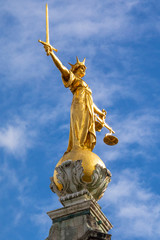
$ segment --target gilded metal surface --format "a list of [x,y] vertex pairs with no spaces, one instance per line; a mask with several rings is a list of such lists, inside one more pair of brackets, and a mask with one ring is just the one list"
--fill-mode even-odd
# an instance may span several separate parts
[[112,135],[108,134],[106,134],[103,140],[107,145],[111,145],[112,146],[117,144],[118,142],[118,138]]
[[78,200],[78,202],[93,198],[97,201],[102,197],[108,185],[111,180],[111,174],[109,170],[102,166],[98,164],[95,165],[95,169],[90,177],[90,181],[84,181],[83,178],[83,174],[84,170],[82,166],[82,160],[73,161],[71,160],[67,160],[62,163],[62,164],[57,167],[56,167],[55,171],[57,172],[56,177],[58,179],[58,183],[62,185],[62,188],[60,189],[55,182],[53,177],[50,178],[51,182],[50,185],[50,189],[60,197],[60,202],[66,206],[74,199],[74,202]]
[[49,43],[49,22],[48,9],[48,4],[46,4],[46,43],[50,44]]
[[99,121],[95,121],[95,130],[99,132],[101,131],[103,127],[101,123]]
[[[51,47],[50,48],[50,49],[57,52],[58,50],[51,46],[49,42],[49,21],[48,8],[48,4],[46,4],[46,42],[39,40],[38,41],[45,46]],[[48,57],[49,56],[49,52],[47,52]]]
[[[105,127],[110,130],[110,134],[115,133],[110,126],[105,123],[106,113],[105,109],[101,111],[94,103],[92,96],[92,92],[86,82],[82,79],[85,75],[86,68],[85,63],[85,58],[81,63],[77,57],[77,62],[74,64],[70,64],[71,68],[70,70],[66,68],[54,53],[53,50],[58,51],[50,45],[49,40],[49,30],[48,9],[48,5],[46,5],[46,42],[39,40],[39,42],[43,44],[47,55],[50,55],[55,65],[62,74],[62,80],[65,87],[70,89],[73,95],[73,99],[71,107],[70,120],[70,131],[68,147],[66,152],[69,152],[77,148],[86,149],[92,151],[96,143],[96,128],[100,131],[100,128]],[[99,127],[96,127],[95,126],[95,120],[97,120]]]
[[[72,150],[71,152],[64,154],[62,158],[60,160],[56,166],[57,167],[61,165],[64,162],[68,160],[76,161],[78,160],[82,160],[82,166],[84,170],[83,172],[84,174],[82,178],[85,182],[91,182],[91,177],[93,173],[94,169],[95,171],[95,166],[98,164],[104,168],[106,168],[105,165],[101,159],[94,153],[88,150],[81,150],[75,149],[77,150]],[[59,183],[57,177],[57,171],[55,170],[53,175],[54,181],[60,191],[62,188],[62,184]]]

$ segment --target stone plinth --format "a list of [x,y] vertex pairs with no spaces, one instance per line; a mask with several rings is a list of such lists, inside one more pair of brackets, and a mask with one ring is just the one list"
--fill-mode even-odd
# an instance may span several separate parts
[[55,169],[53,177],[50,178],[51,181],[50,186],[51,190],[58,195],[60,201],[64,207],[47,213],[52,221],[52,225],[50,229],[48,238],[45,240],[97,240],[111,240],[111,235],[107,232],[113,227],[109,221],[102,212],[97,202],[103,195],[108,185],[111,180],[111,173],[105,166],[101,159],[97,155],[92,152],[88,150],[80,150],[78,149],[65,154],[63,156],[58,163]]
[[112,227],[112,225],[102,212],[99,205],[98,205],[94,199],[90,199],[85,201],[74,204],[70,206],[64,207],[47,213],[49,217],[50,217],[52,221],[52,225],[49,234],[48,238],[45,240],[88,240],[97,239],[102,240],[106,239],[110,240],[112,235],[108,234],[108,232]]

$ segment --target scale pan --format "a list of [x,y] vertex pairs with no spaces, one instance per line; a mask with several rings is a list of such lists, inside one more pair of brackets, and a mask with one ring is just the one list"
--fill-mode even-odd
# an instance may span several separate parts
[[106,142],[107,145],[111,145],[112,146],[117,144],[118,142],[118,138],[112,135],[106,134],[103,140],[105,144]]
[[97,121],[95,121],[95,131],[96,131],[100,132],[102,128],[103,127],[101,123]]

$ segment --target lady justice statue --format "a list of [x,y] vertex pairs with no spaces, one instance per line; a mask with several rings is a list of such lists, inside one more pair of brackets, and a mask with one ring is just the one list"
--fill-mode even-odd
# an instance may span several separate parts
[[52,51],[50,46],[45,46],[45,49],[48,55],[52,57],[53,61],[61,73],[62,75],[62,80],[65,87],[70,89],[73,95],[73,97],[70,114],[70,127],[69,142],[68,147],[66,153],[74,149],[87,149],[92,151],[96,143],[95,122],[95,117],[94,113],[98,114],[101,118],[105,117],[105,111],[99,110],[93,102],[92,96],[92,92],[84,80],[81,79],[84,77],[86,68],[85,63],[85,59],[81,63],[77,57],[77,62],[73,66],[71,63],[71,69],[69,70],[65,67],[63,65],[60,61],[55,55]]
[[[115,132],[105,123],[106,113],[105,109],[101,111],[94,103],[92,96],[92,92],[86,82],[82,79],[86,73],[85,58],[81,63],[77,57],[76,64],[71,64],[71,70],[67,69],[58,58],[53,51],[58,51],[50,45],[49,40],[49,32],[48,11],[48,7],[46,4],[46,43],[40,40],[38,41],[44,45],[44,48],[48,57],[50,55],[55,65],[61,73],[63,83],[66,88],[69,88],[73,95],[73,98],[70,113],[70,126],[69,141],[67,150],[64,155],[58,163],[54,175],[54,182],[56,186],[59,190],[64,190],[64,185],[63,181],[60,177],[61,164],[67,161],[77,161],[81,160],[83,171],[83,180],[89,183],[92,179],[92,175],[96,165],[98,164],[105,169],[105,166],[101,159],[95,154],[92,151],[95,146],[96,142],[96,131],[100,131],[104,127],[109,129],[110,133],[105,135],[104,142],[109,145],[113,145],[117,144],[118,140],[115,136],[111,134]],[[71,188],[69,192],[72,192]]]

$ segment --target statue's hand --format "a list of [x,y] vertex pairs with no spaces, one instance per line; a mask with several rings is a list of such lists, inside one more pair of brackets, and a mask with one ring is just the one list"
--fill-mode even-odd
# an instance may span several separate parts
[[47,56],[49,56],[52,52],[52,47],[49,45],[44,45],[44,48],[46,52]]
[[99,116],[104,120],[106,118],[106,114],[107,114],[106,110],[102,109],[101,115],[100,113]]
[[99,118],[100,118],[102,122],[101,122],[103,127],[104,127],[106,115],[107,113],[103,108],[103,110],[99,112]]

